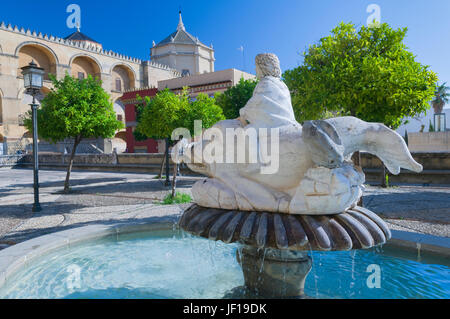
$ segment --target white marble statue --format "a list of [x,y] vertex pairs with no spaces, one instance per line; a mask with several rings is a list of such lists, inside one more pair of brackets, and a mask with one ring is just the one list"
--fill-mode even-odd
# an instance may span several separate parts
[[[190,142],[184,139],[174,147],[174,159],[178,162],[184,161],[193,170],[209,176],[193,185],[192,192],[194,200],[200,206],[234,210],[274,212],[294,214],[334,214],[343,212],[356,204],[362,193],[364,175],[360,169],[354,166],[350,159],[354,151],[366,151],[379,157],[391,173],[398,174],[401,167],[418,172],[422,171],[422,166],[414,161],[402,137],[382,124],[365,122],[354,117],[341,117],[317,121],[308,121],[302,126],[295,120],[289,90],[280,78],[281,74],[278,58],[273,54],[259,54],[256,58],[256,73],[259,80],[252,97],[240,111],[239,119],[220,121],[203,133],[203,139],[195,142]],[[205,160],[203,151],[215,147],[216,152],[223,148],[225,155],[228,150],[225,145],[230,139],[204,138],[211,132],[221,132],[225,138],[228,129],[239,129],[236,136],[246,134],[249,130],[273,129],[280,135],[257,136],[256,143],[249,142],[234,149],[236,153],[245,149],[246,161],[240,163],[234,153],[233,162],[213,162]],[[269,166],[266,150],[272,150],[271,159],[279,161],[275,171],[263,170]],[[257,162],[250,162],[249,154],[254,151],[258,154]]]

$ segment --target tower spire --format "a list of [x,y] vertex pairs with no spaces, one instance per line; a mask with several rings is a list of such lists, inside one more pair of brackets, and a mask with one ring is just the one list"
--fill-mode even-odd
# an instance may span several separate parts
[[177,28],[177,30],[181,30],[185,31],[185,27],[182,20],[181,9],[179,12],[179,22]]

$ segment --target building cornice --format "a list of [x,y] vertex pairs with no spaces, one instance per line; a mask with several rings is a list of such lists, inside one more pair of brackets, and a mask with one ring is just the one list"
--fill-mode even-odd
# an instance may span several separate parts
[[234,85],[232,83],[231,79],[226,81],[222,81],[218,82],[208,83],[196,85],[190,85],[192,86],[187,85],[183,87],[178,87],[169,89],[172,91],[182,91],[186,86],[190,92],[190,93],[194,93],[207,91],[221,89],[228,88]]

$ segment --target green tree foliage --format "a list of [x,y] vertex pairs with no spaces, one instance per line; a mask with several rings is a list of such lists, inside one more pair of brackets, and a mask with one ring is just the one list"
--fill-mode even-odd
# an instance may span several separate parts
[[200,93],[195,100],[190,101],[187,105],[183,112],[182,120],[179,126],[189,129],[192,136],[199,132],[194,132],[194,120],[202,120],[202,128],[206,129],[212,126],[219,121],[226,119],[222,112],[222,108],[216,104],[216,101],[214,97],[210,97],[204,93]]
[[313,45],[305,52],[303,65],[284,73],[283,77],[291,92],[295,115],[299,122],[323,118],[326,114],[345,115],[352,115],[370,122],[380,122],[394,129],[401,125],[404,118],[423,113],[429,106],[429,102],[433,97],[437,79],[436,74],[415,60],[415,56],[408,50],[403,42],[408,29],[393,30],[386,22],[375,27],[361,27],[358,32],[352,24],[341,23],[331,31],[331,35],[321,38],[318,44]]
[[188,128],[193,136],[194,130],[194,120],[201,120],[203,128],[209,128],[217,122],[224,119],[222,109],[217,105],[214,97],[210,97],[205,94],[201,93],[194,99],[190,99],[186,89],[181,94],[177,95],[167,89],[165,89],[152,98],[146,97],[141,107],[141,114],[138,118],[138,123],[136,131],[148,138],[163,138],[170,137],[174,129],[181,127]]
[[[209,128],[218,121],[224,119],[222,109],[216,105],[215,99],[211,98],[204,94],[200,94],[194,99],[190,99],[186,88],[179,96],[169,90],[165,89],[152,98],[146,97],[139,107],[138,122],[136,129],[137,133],[148,138],[168,138],[172,136],[172,131],[178,128],[188,128],[192,136],[194,133],[194,120],[201,120],[203,128]],[[175,190],[176,180],[176,166],[174,170],[172,186],[172,197],[176,196]],[[170,146],[166,144],[167,149]]]
[[222,108],[224,116],[228,119],[234,119],[240,116],[239,111],[247,102],[252,96],[255,88],[257,84],[257,80],[244,80],[242,77],[239,82],[235,85],[224,92],[216,94],[216,100],[217,104]]
[[183,109],[187,107],[188,101],[187,97],[185,95],[177,96],[168,89],[158,92],[153,98],[145,97],[142,108],[140,118],[137,125],[136,130],[148,138],[165,138],[170,137],[172,132],[175,128],[180,127],[181,117]]
[[[68,138],[74,138],[74,144],[69,162],[64,190],[65,192],[69,192],[69,178],[76,149],[83,138],[109,138],[114,136],[115,132],[123,127],[123,123],[117,120],[110,97],[103,89],[100,81],[89,76],[85,79],[80,80],[67,75],[63,79],[58,80],[52,75],[50,75],[54,87],[42,101],[41,106],[37,113],[38,125],[38,133],[40,138],[56,143]],[[26,117],[24,123],[28,130],[32,131],[31,110]]]

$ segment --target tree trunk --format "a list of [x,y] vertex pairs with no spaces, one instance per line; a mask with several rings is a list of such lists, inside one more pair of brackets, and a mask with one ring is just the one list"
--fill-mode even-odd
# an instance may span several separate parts
[[174,163],[173,177],[172,186],[172,198],[176,197],[175,196],[176,190],[176,184],[177,168],[177,163]]
[[382,168],[381,172],[382,170],[381,179],[381,187],[385,188],[389,186],[387,184],[386,181],[386,175],[387,177],[385,165],[382,162]]
[[166,158],[164,154],[163,158],[160,168],[159,174],[157,178],[160,179],[162,178],[163,171]]
[[65,181],[64,186],[64,193],[68,193],[70,189],[69,181],[70,177],[71,170],[73,165],[73,161],[76,151],[77,146],[78,146],[81,141],[82,138],[81,135],[75,137],[74,145],[72,151],[70,158]]

